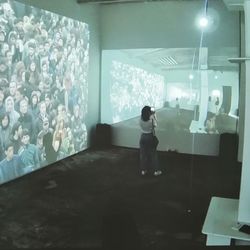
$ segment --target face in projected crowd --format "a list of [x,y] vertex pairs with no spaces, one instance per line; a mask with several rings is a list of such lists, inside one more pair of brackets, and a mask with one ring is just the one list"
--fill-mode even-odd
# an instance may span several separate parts
[[44,46],[43,44],[40,44],[38,48],[38,52],[40,56],[44,56],[45,55],[45,51]]
[[32,98],[32,104],[35,105],[38,103],[38,99],[37,95],[33,95]]
[[8,126],[9,122],[9,117],[6,115],[5,115],[2,120],[2,127],[5,128]]
[[21,137],[23,129],[22,130],[22,125],[20,124],[19,128],[18,126],[17,134],[19,138]]
[[23,21],[24,23],[28,23],[30,20],[28,16],[23,16]]
[[16,36],[14,34],[10,37],[9,41],[9,44],[13,45],[16,44]]
[[48,66],[47,68],[47,63],[43,63],[42,68],[42,72],[47,72]]
[[2,54],[5,55],[5,54],[9,49],[9,45],[7,43],[3,43],[2,48]]
[[41,116],[42,115],[46,114],[46,103],[45,102],[41,102],[40,105],[40,110],[39,108],[40,111]]
[[50,49],[50,43],[49,42],[45,42],[45,47],[44,45],[45,52],[47,52],[48,53]]
[[4,72],[7,68],[7,65],[3,64],[5,63],[0,63],[0,72]]
[[31,62],[30,66],[30,70],[31,72],[35,72],[36,68],[36,63],[35,62]]
[[26,99],[24,99],[20,101],[20,113],[22,114],[26,114],[28,111],[28,103]]
[[2,89],[0,89],[0,103],[2,104],[4,100],[4,93]]
[[61,89],[62,85],[61,87],[61,82],[58,76],[57,75],[55,81],[56,83],[56,87],[59,89]]
[[44,91],[44,85],[43,81],[40,81],[38,87],[38,88],[41,92],[42,94]]
[[62,38],[61,37],[58,41],[58,45],[61,47],[63,47],[64,43]]
[[45,29],[41,29],[41,36],[45,38],[47,38],[48,34],[46,30]]
[[10,18],[12,14],[13,15],[14,14],[10,4],[8,3],[4,3],[2,6],[3,11],[5,16],[8,18]]
[[58,113],[58,116],[61,117],[62,117],[64,113],[63,109],[64,109],[63,105],[59,105],[57,109]]
[[10,146],[6,149],[8,150],[5,150],[6,157],[9,162],[13,157],[14,153],[14,149],[13,146]]
[[20,18],[19,20],[16,24],[15,26],[17,29],[19,34],[23,29],[23,22]]
[[15,94],[15,98],[14,96],[15,100],[15,101],[19,101],[23,98],[23,94],[21,92],[21,88],[17,88]]
[[53,59],[56,60],[57,59],[58,49],[56,48],[54,48],[53,52],[52,56],[53,54]]
[[15,96],[16,92],[17,85],[16,82],[12,81],[11,83],[10,81],[9,87],[9,91],[11,96]]
[[55,41],[58,42],[61,37],[60,33],[58,31],[55,35]]
[[7,99],[6,100],[6,112],[8,112],[8,113],[13,111],[14,107],[14,103],[13,99],[9,99],[11,98]]
[[29,139],[30,139],[29,135],[25,135],[21,138],[23,139],[21,140],[24,145],[27,145],[29,143]]
[[30,46],[29,49],[29,56],[33,56],[35,52],[35,49],[34,48]]
[[46,107],[49,107],[51,103],[50,97],[48,95],[47,97],[46,95],[45,100]]
[[9,64],[10,63],[12,62],[12,56],[13,58],[12,53],[11,51],[7,51],[6,54],[6,58]]

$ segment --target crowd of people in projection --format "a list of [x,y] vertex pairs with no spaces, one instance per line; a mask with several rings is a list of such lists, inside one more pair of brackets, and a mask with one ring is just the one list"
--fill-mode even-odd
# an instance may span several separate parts
[[111,72],[110,100],[112,109],[112,117],[114,123],[129,119],[139,115],[142,107],[146,104],[159,108],[163,107],[164,97],[164,77],[159,74],[149,72],[141,68],[131,65],[116,61],[112,61]]
[[42,10],[20,4],[20,3],[8,1],[0,4],[0,184],[66,157],[86,148],[87,136],[85,121],[87,110],[87,83],[89,39],[89,32],[86,24]]

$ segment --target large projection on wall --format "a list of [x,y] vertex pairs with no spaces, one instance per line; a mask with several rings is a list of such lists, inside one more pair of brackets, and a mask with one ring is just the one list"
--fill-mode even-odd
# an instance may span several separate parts
[[87,147],[87,138],[86,121],[88,94],[88,85],[89,43],[89,32],[87,24],[46,11],[12,1],[0,1],[0,184],[16,178],[83,150]]
[[101,116],[102,122],[111,123],[116,123],[138,116],[143,105],[147,104],[153,106],[157,109],[162,107],[164,102],[164,92],[165,94],[164,84],[165,80],[163,75],[156,70],[148,67],[141,62],[140,64],[127,60],[120,51],[103,51],[102,56],[102,95]]
[[[161,122],[158,123],[158,129],[164,130],[172,123],[173,132],[184,131],[191,133],[218,134],[227,132],[231,133],[235,133],[237,129],[238,115],[239,87],[239,74],[237,66],[231,66],[227,59],[228,55],[226,54],[224,62],[221,55],[209,57],[209,48],[179,48],[173,49],[155,48],[152,49],[104,50],[102,54],[102,106],[101,114],[102,122],[113,124],[117,123],[140,116],[141,108],[145,105],[154,106],[160,116]],[[225,48],[225,53],[229,51],[236,53],[238,49],[232,48]]]

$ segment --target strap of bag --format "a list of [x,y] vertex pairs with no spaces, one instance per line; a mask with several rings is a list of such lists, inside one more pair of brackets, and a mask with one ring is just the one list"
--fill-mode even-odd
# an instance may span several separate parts
[[153,136],[155,136],[155,132],[153,118],[152,120],[152,132]]

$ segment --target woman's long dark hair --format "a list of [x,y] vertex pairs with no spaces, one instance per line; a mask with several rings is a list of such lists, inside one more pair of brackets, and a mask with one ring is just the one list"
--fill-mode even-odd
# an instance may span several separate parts
[[[6,111],[5,113],[1,115],[0,119],[1,123],[1,127],[4,129],[8,128],[10,125],[10,118],[8,113]],[[9,118],[8,119],[8,123],[7,126],[3,127],[2,122],[5,117]]]
[[151,107],[149,106],[144,106],[141,111],[141,119],[144,121],[148,121],[150,119],[151,111]]

